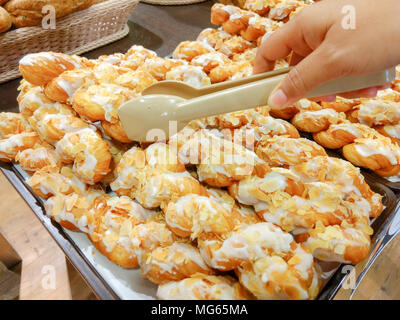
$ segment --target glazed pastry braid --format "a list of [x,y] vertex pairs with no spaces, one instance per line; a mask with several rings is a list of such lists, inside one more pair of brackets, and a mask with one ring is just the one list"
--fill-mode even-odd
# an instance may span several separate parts
[[325,156],[326,154],[325,150],[315,142],[302,138],[290,138],[283,136],[276,136],[271,138],[265,135],[258,143],[256,148],[256,152],[259,157],[268,163],[271,167],[286,167],[304,162],[317,156]]
[[312,4],[313,2],[312,0],[308,0],[304,1],[300,0],[246,0],[244,4],[244,9],[252,11],[262,16],[267,16],[271,19],[278,20],[282,20],[286,21],[291,15],[296,13],[308,4]]
[[26,149],[22,151],[18,152],[15,158],[15,161],[19,162],[22,169],[31,174],[41,169],[49,166],[52,167],[58,167],[62,164],[58,156],[52,148],[48,147],[37,146],[31,149]]
[[328,108],[336,110],[338,112],[347,112],[351,110],[356,106],[360,104],[360,100],[358,99],[348,99],[338,96],[337,96],[335,101],[333,102],[326,102],[322,101],[321,104],[323,108]]
[[343,147],[342,151],[345,158],[354,164],[371,170],[382,176],[392,176],[398,174],[400,171],[400,150],[398,146],[392,143],[390,139],[385,137],[381,137],[375,139],[361,138],[354,140],[354,142]]
[[221,138],[213,134],[207,130],[200,130],[193,135],[182,147],[179,151],[179,155],[183,163],[197,165],[197,171],[199,180],[204,182],[211,186],[224,187],[231,185],[235,182],[245,178],[249,175],[255,175],[262,176],[270,170],[267,164],[254,153],[242,146]]
[[24,132],[30,131],[29,125],[21,114],[17,113],[5,112],[1,112],[0,115],[0,139],[4,139],[16,134],[18,134]]
[[343,113],[339,113],[332,109],[321,109],[323,110],[311,111],[302,111],[298,113],[292,118],[291,122],[297,129],[301,131],[314,133],[322,131],[328,129],[331,124],[335,124],[343,122],[346,118],[346,115]]
[[235,269],[241,284],[259,299],[313,299],[319,291],[319,277],[314,265],[313,257],[294,241],[293,236],[283,231],[278,227],[270,223],[264,222],[251,225],[243,225],[229,235],[225,240],[212,239],[204,239],[199,244],[202,253],[208,264],[219,270],[230,270]]
[[85,128],[75,132],[66,133],[62,139],[56,143],[56,152],[63,162],[68,163],[73,163],[73,169],[75,174],[86,183],[93,184],[99,181],[108,174],[111,158],[108,146],[97,132],[89,128]]
[[179,281],[172,281],[159,286],[157,292],[157,298],[164,300],[247,300],[252,298],[247,292],[240,284],[240,283],[230,276],[214,276],[197,273],[186,279]]
[[61,168],[57,167],[48,166],[43,168],[36,171],[27,181],[27,183],[31,188],[35,194],[43,198],[48,198],[55,195],[62,194],[67,195],[73,193],[81,195],[85,194],[87,190],[86,184],[84,183],[75,176],[72,170],[72,168],[65,166]]
[[178,236],[186,238],[190,237],[192,241],[197,238],[202,234],[211,233],[215,235],[221,236],[233,230],[236,226],[242,222],[242,216],[233,208],[229,210],[217,201],[210,197],[202,196],[194,194],[189,194],[179,198],[175,201],[170,201],[164,210],[165,214],[165,220],[169,228]]
[[291,167],[291,171],[297,174],[303,182],[325,182],[334,184],[340,186],[340,191],[345,197],[345,199],[350,198],[354,195],[362,197],[368,201],[370,205],[370,209],[366,209],[369,213],[369,217],[376,217],[380,215],[383,209],[382,202],[381,203],[382,196],[372,191],[361,174],[360,169],[352,165],[350,162],[337,158],[325,156],[318,156]]
[[370,211],[370,207],[366,200],[360,198],[361,204],[363,200],[367,205],[361,216],[357,215],[353,212],[354,207],[353,204],[344,199],[339,187],[334,185],[323,182],[319,182],[301,183],[298,177],[288,170],[280,168],[274,168],[272,172],[262,179],[256,177],[244,179],[229,189],[234,198],[241,203],[254,206],[257,213],[262,219],[276,224],[287,231],[299,232],[304,229],[312,229],[317,221],[322,221],[324,225],[338,224],[347,219],[365,222],[368,218]]
[[184,41],[179,44],[175,49],[172,55],[173,59],[181,59],[185,60],[189,62],[191,61],[196,57],[204,54],[211,53],[215,53],[215,49],[209,45],[205,42],[199,41]]
[[292,105],[285,108],[273,109],[270,110],[270,113],[272,116],[284,119],[291,119],[298,113],[302,111],[316,111],[324,109],[318,103],[305,99],[301,99]]
[[[31,116],[39,109],[42,109],[37,113],[41,114],[46,113],[59,113],[71,115],[76,115],[73,109],[67,105],[55,102],[49,99],[44,93],[42,88],[38,86],[26,88],[26,91],[21,91],[18,98],[19,104],[19,111],[27,120],[29,122]],[[38,118],[36,115],[35,119],[37,122]]]
[[134,194],[141,178],[139,174],[148,168],[157,169],[161,171],[180,172],[186,171],[184,166],[179,160],[176,152],[169,145],[162,143],[154,143],[145,150],[138,147],[132,147],[131,149],[124,153],[116,168],[116,178],[110,185],[113,191],[120,195],[128,195],[134,198]]
[[58,194],[47,199],[45,203],[46,214],[50,215],[50,217],[64,227],[70,230],[83,232],[88,234],[92,233],[95,227],[95,217],[96,213],[93,207],[93,203],[97,195],[101,195],[97,192],[95,192],[93,197],[89,197],[73,193],[68,195]]
[[132,247],[131,242],[130,235],[135,226],[139,224],[144,223],[155,213],[145,209],[129,198],[124,196],[120,197],[112,197],[108,195],[97,197],[92,208],[96,211],[95,220],[96,218],[95,227],[90,235],[90,239],[96,248],[111,261],[124,268],[134,268],[138,267],[138,259],[135,252]]
[[91,84],[95,84],[95,80],[94,78],[92,69],[88,68],[84,68],[82,69],[75,69],[66,71],[62,73],[58,76],[52,79],[46,86],[44,90],[46,96],[51,99],[58,102],[63,103],[71,103],[73,97],[77,90],[82,87],[87,87]]
[[143,174],[139,180],[139,185],[134,195],[137,201],[146,208],[154,208],[159,207],[164,208],[168,203],[189,194],[207,195],[207,192],[201,184],[186,171],[184,172],[165,172],[158,169],[150,169]]
[[377,99],[365,100],[364,102],[362,98],[361,104],[356,107],[354,111],[347,115],[349,119],[354,122],[359,122],[366,125],[370,126],[396,124],[400,121],[400,102],[396,102],[388,100],[382,100],[379,98],[375,98]]
[[130,90],[121,86],[114,84],[102,84],[100,85],[93,85],[88,88],[82,88],[75,93],[73,97],[73,109],[83,118],[92,121],[106,120],[106,121],[114,123],[119,120],[117,112],[119,106],[123,103],[131,99],[137,95]]
[[352,226],[341,226],[337,225],[331,226],[324,226],[320,223],[317,223],[316,228],[304,234],[297,236],[296,240],[301,241],[304,247],[312,253],[314,257],[323,261],[335,261],[343,263],[347,263],[356,264],[364,260],[368,254],[370,246],[370,240],[369,236],[357,228],[353,228]]
[[167,72],[176,67],[184,65],[187,65],[187,61],[182,59],[173,59],[165,58],[155,57],[146,59],[143,63],[137,70],[143,71],[150,74],[153,78],[159,81],[165,80]]
[[338,149],[343,147],[349,144],[354,142],[357,138],[374,138],[379,136],[377,132],[371,128],[365,125],[357,123],[353,123],[348,121],[345,121],[341,123],[332,124],[325,130],[313,133],[313,137],[316,142],[321,145],[327,148],[334,149]]
[[11,135],[7,138],[0,140],[0,160],[4,162],[9,162],[14,161],[18,153],[22,151],[27,149],[31,149],[37,145],[39,145],[43,143],[37,133],[33,132],[23,132],[13,135]]
[[200,253],[198,248],[188,243],[182,243],[174,242],[172,245],[164,247],[160,247],[145,255],[143,259],[144,263],[141,264],[141,272],[142,276],[157,284],[162,284],[174,281],[182,280],[198,273],[206,275],[214,274],[211,268],[206,265]]
[[375,130],[381,134],[385,136],[390,138],[392,141],[394,143],[398,145],[400,144],[400,124],[396,124],[394,125],[390,125],[378,126],[374,127]]
[[172,68],[171,70],[167,72],[165,76],[166,80],[175,80],[184,82],[192,86],[197,87],[201,87],[212,84],[210,79],[200,66],[186,65],[181,65]]

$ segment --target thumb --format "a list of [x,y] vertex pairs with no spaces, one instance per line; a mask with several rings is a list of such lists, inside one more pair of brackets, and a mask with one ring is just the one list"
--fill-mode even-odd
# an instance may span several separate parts
[[305,97],[307,93],[322,84],[330,80],[337,78],[340,74],[340,67],[331,60],[333,60],[326,50],[321,46],[295,65],[278,86],[274,90],[269,99],[268,104],[273,109],[279,109],[288,106]]

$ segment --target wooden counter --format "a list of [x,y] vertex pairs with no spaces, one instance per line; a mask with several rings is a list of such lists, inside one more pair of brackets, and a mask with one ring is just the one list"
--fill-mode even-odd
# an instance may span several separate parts
[[[72,268],[66,264],[65,257],[25,203],[1,173],[0,176],[0,232],[5,233],[23,260],[21,278],[21,288],[20,297],[26,299],[53,299],[94,298],[91,294],[75,296],[71,287],[71,283],[83,281],[79,279],[68,277],[68,269]],[[200,4],[184,6],[157,6],[140,3],[130,18],[130,34],[122,40],[85,54],[86,57],[95,58],[101,55],[127,51],[132,44],[139,44],[156,51],[161,57],[170,54],[179,42],[185,40],[193,40],[201,30],[209,26],[210,8],[213,2],[209,1]],[[367,275],[356,293],[353,299],[400,299],[400,288],[398,284],[400,277],[400,238],[397,238],[388,246]],[[18,111],[18,106],[16,101],[19,79],[0,85],[0,111]],[[56,268],[57,290],[50,291],[42,289],[43,269],[44,265],[52,265]],[[342,297],[340,292],[336,298]]]

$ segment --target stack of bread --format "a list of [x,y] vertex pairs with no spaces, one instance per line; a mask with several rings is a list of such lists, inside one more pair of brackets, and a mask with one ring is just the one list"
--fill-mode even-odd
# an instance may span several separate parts
[[55,14],[55,18],[60,18],[77,11],[85,9],[96,3],[100,2],[105,0],[43,0],[39,1],[33,0],[0,0],[0,33],[7,31],[13,26],[16,28],[27,27],[39,25],[42,23],[42,19],[50,12],[48,6],[52,6]]
[[[259,18],[255,12],[238,11],[226,19],[225,12],[242,9],[215,4],[211,14],[213,23],[219,17],[224,28],[203,30],[195,41],[181,42],[174,51],[172,58],[160,58],[155,52],[136,45],[124,54],[119,53],[90,60],[81,57],[49,52],[28,55],[20,61],[20,70],[23,76],[18,99],[21,113],[0,113],[0,160],[17,162],[31,176],[27,182],[34,192],[45,200],[46,213],[65,228],[86,234],[95,247],[111,261],[124,268],[140,268],[142,276],[159,285],[157,295],[160,299],[315,299],[321,288],[320,261],[356,264],[366,258],[371,244],[370,219],[379,216],[383,209],[381,196],[372,191],[357,168],[345,160],[329,157],[323,148],[314,141],[302,138],[292,123],[272,117],[267,106],[193,121],[167,141],[144,145],[126,138],[116,110],[123,102],[140,95],[142,90],[153,83],[166,79],[180,80],[196,86],[202,86],[251,74],[258,40],[263,34],[249,38],[249,27],[254,17],[268,23],[272,31],[280,25],[269,18]],[[319,122],[309,121],[310,126],[318,126]],[[319,110],[325,107],[309,102]],[[286,60],[276,66],[286,66]],[[244,25],[233,29],[230,25]],[[243,14],[251,17],[242,20]]]

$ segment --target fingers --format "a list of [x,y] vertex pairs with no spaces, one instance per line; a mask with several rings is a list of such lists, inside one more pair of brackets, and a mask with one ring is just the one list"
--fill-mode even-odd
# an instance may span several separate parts
[[348,92],[337,94],[340,96],[344,98],[350,99],[361,98],[372,98],[376,97],[379,88],[375,86],[376,87],[371,87],[355,91]]
[[[377,96],[377,92],[380,90],[388,89],[390,86],[389,82],[388,84],[366,88],[360,90],[347,92],[339,93],[337,95],[347,99],[366,98],[373,98]],[[320,101],[329,102],[333,102],[336,100],[336,94],[331,94],[333,95],[330,95],[315,97],[310,98],[308,99],[316,102]]]
[[278,109],[292,104],[296,101],[306,96],[306,94],[319,85],[337,77],[340,76],[340,69],[334,66],[329,58],[329,53],[322,45],[306,57],[291,70],[281,83],[270,96],[268,104],[273,108]]

